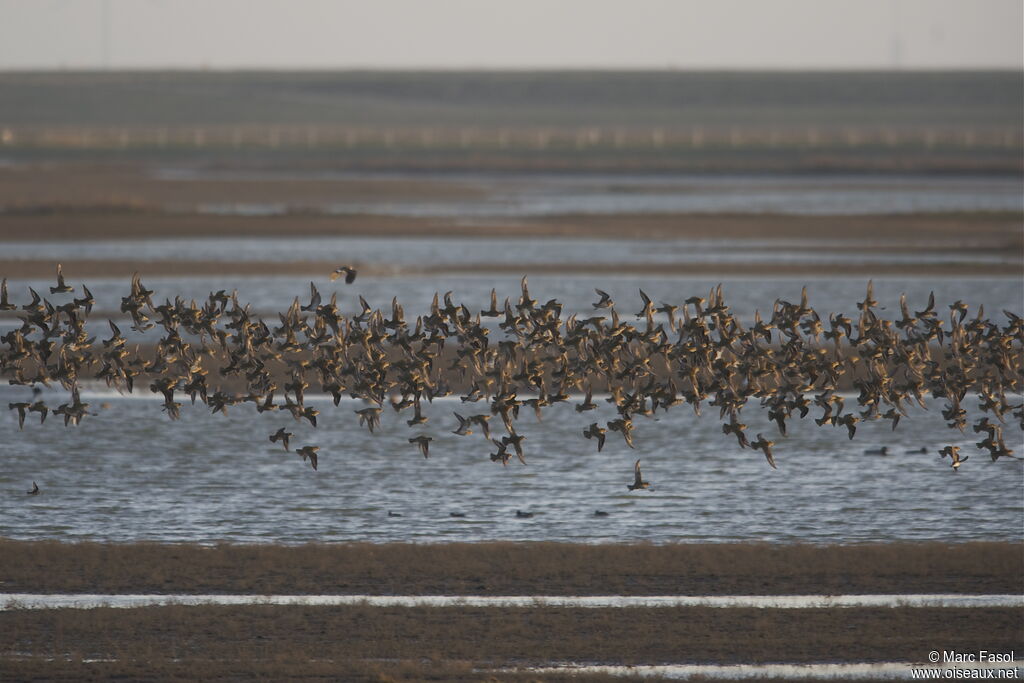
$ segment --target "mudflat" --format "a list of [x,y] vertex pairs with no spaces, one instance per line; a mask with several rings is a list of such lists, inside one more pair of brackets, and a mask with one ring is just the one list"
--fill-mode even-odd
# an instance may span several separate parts
[[[243,606],[171,606],[0,611],[0,680],[130,677],[134,680],[266,678],[316,680],[538,680],[528,667],[570,662],[617,664],[924,661],[931,649],[1007,652],[1024,648],[1024,608],[925,608],[770,609],[687,607],[644,608],[503,607]],[[273,546],[63,543],[0,540],[0,575],[4,592],[89,592],[490,595],[899,593],[904,592],[1019,593],[1024,585],[1024,554],[1018,543],[904,543],[839,546],[747,544],[642,545],[588,545],[549,543],[277,545]],[[601,673],[544,675],[543,680],[620,680]]]
[[344,607],[187,607],[170,606],[133,609],[51,610],[0,611],[0,679],[125,676],[134,679],[266,677],[271,679],[420,680],[474,680],[528,676],[498,673],[494,670],[570,662],[629,665],[689,662],[742,663],[794,662],[925,661],[930,650],[1010,652],[1024,644],[1021,609],[896,608],[831,610],[825,609],[775,610],[731,608],[584,609],[576,608],[381,608],[357,605]]
[[1021,544],[994,542],[961,543],[889,543],[837,546],[754,544],[591,545],[541,542],[536,543],[368,544],[268,545],[114,544],[0,540],[0,590],[7,592],[340,594],[405,595],[676,595],[895,593],[1020,593],[1024,588],[1024,555]]

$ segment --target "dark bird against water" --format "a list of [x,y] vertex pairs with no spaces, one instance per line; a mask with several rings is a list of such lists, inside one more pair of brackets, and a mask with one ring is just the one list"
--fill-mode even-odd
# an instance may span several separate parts
[[419,435],[408,439],[409,443],[413,443],[417,445],[424,458],[429,458],[429,444],[432,439],[430,436],[423,435]]
[[961,464],[967,460],[970,456],[959,456],[960,447],[956,446],[948,445],[939,451],[940,458],[944,458],[948,456],[951,460],[951,467],[954,472],[958,472]]
[[308,445],[294,451],[305,461],[308,460],[314,470],[317,470],[318,464],[318,458],[317,454],[319,450],[318,446]]
[[330,280],[333,281],[339,279],[343,274],[345,279],[345,284],[351,284],[356,280],[357,270],[349,266],[340,266],[331,273]]
[[289,451],[289,440],[294,434],[286,431],[284,427],[278,429],[275,433],[269,436],[269,440],[275,443],[279,441],[281,442],[285,451]]
[[773,469],[777,469],[775,461],[773,456],[772,449],[774,442],[766,439],[759,433],[757,435],[757,440],[749,444],[751,448],[762,450],[768,463]]
[[626,487],[631,491],[638,489],[650,489],[650,483],[643,480],[640,468],[640,459],[638,459],[634,466],[634,482]]
[[62,272],[61,264],[57,263],[57,285],[54,287],[50,287],[51,294],[58,293],[69,293],[74,291],[74,288],[66,285]]
[[598,452],[601,452],[605,443],[606,436],[606,429],[599,427],[596,422],[590,425],[583,433],[584,437],[597,440],[598,448]]

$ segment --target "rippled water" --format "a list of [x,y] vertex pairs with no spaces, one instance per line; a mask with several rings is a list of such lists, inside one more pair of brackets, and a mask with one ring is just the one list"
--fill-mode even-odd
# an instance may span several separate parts
[[[779,541],[848,542],[899,540],[1020,540],[1024,519],[1022,463],[1003,459],[993,464],[972,445],[977,439],[945,428],[936,402],[928,413],[917,410],[892,433],[887,423],[862,424],[852,442],[842,429],[818,428],[809,420],[793,423],[790,438],[779,437],[752,405],[744,414],[750,433],[764,432],[776,441],[777,472],[769,468],[760,454],[741,450],[723,435],[716,417],[695,418],[687,408],[637,422],[635,451],[611,435],[602,454],[581,433],[588,423],[613,418],[611,406],[581,415],[566,403],[548,409],[541,424],[528,414],[517,422],[529,464],[503,467],[488,460],[491,444],[480,435],[455,436],[453,410],[467,415],[486,409],[454,399],[436,400],[422,429],[409,430],[402,416],[386,410],[381,430],[372,435],[356,425],[356,401],[344,401],[336,410],[329,401],[310,399],[321,411],[319,430],[276,413],[259,416],[250,405],[231,407],[227,416],[211,416],[204,407],[183,408],[180,422],[166,420],[157,401],[86,393],[83,397],[99,414],[67,429],[54,420],[17,429],[15,413],[0,411],[0,431],[4,436],[4,464],[0,478],[0,536],[21,539],[277,542],[547,540],[593,542]],[[319,472],[266,439],[281,425],[295,433],[292,446],[321,445]],[[955,474],[935,452],[947,443],[963,446],[972,459]],[[634,459],[639,457],[654,491],[628,492]],[[406,439],[421,432],[434,436],[428,461]],[[4,388],[0,402],[25,397],[24,388]],[[864,456],[865,448],[889,445],[890,457]],[[1010,428],[1007,444],[1019,448],[1020,432]],[[35,480],[43,491],[39,496],[24,495]],[[516,518],[516,509],[533,512],[533,518]],[[924,446],[927,454],[908,453]]]

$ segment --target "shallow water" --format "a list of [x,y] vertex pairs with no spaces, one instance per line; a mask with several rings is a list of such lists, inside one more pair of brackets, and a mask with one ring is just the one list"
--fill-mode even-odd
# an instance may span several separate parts
[[[408,415],[385,411],[381,428],[373,435],[357,425],[358,401],[343,401],[337,409],[323,397],[306,399],[322,411],[317,431],[280,413],[257,414],[251,404],[231,407],[227,416],[212,416],[204,406],[183,407],[181,421],[168,421],[156,400],[86,392],[83,397],[98,414],[69,429],[52,418],[40,426],[34,419],[18,431],[15,412],[0,411],[0,433],[4,434],[4,465],[0,475],[0,536],[19,539],[196,542],[433,542],[452,541],[687,542],[752,541],[834,543],[907,540],[922,541],[1020,540],[1024,521],[1024,468],[1019,461],[991,461],[973,446],[978,437],[945,428],[935,401],[927,413],[915,408],[894,433],[887,422],[862,424],[851,442],[842,428],[817,428],[809,419],[792,422],[790,436],[784,439],[753,405],[743,414],[752,435],[762,431],[774,441],[779,470],[772,470],[759,453],[741,449],[723,434],[716,414],[698,418],[681,406],[652,420],[637,419],[635,451],[611,433],[603,453],[581,435],[588,423],[614,418],[610,405],[580,415],[570,403],[552,406],[539,424],[528,411],[517,422],[529,465],[491,463],[492,445],[479,434],[456,436],[453,410],[467,416],[487,409],[483,404],[464,404],[457,398],[438,400],[426,411],[431,421],[414,431],[403,424]],[[291,446],[320,445],[319,472],[266,438],[283,425],[294,434]],[[957,473],[936,454],[947,443],[961,446],[973,456]],[[629,492],[633,463],[638,457],[654,491]],[[433,436],[429,461],[407,439],[421,433]],[[25,399],[26,388],[0,389],[0,402]],[[864,450],[885,444],[893,456],[865,456]],[[1020,447],[1020,431],[1007,428],[1008,446]],[[24,495],[35,480],[43,491],[39,496]],[[533,512],[532,518],[517,518],[516,509]]]
[[[445,174],[426,178],[472,186],[481,196],[470,199],[396,200],[307,203],[214,203],[188,208],[211,214],[270,215],[312,209],[331,214],[367,214],[439,217],[532,217],[568,214],[690,213],[771,213],[817,215],[855,215],[952,211],[1024,211],[1020,179],[1013,176],[972,177],[968,176],[873,176],[869,175],[785,176],[642,174],[480,174]],[[206,182],[280,179],[292,182],[306,180],[370,179],[402,182],[425,177],[383,173],[209,171],[200,169],[164,169],[155,176],[170,183],[181,180]]]
[[151,261],[279,262],[332,261],[400,271],[429,263],[434,269],[465,264],[519,266],[527,273],[531,266],[573,265],[611,263],[625,266],[691,264],[740,265],[855,265],[859,266],[904,263],[938,266],[953,264],[1019,264],[1021,254],[970,251],[973,242],[967,234],[950,244],[908,243],[897,245],[912,248],[910,252],[865,248],[861,242],[762,240],[735,242],[705,239],[581,239],[546,238],[529,240],[486,236],[486,228],[481,228],[481,236],[471,239],[453,237],[407,238],[341,237],[294,237],[159,239],[21,241],[4,244],[4,257],[10,259],[72,261],[76,259]]
[[647,608],[692,607],[780,609],[839,609],[863,607],[942,607],[963,608],[1024,607],[1024,597],[1017,595],[910,594],[876,595],[688,596],[499,596],[337,595],[111,594],[56,594],[0,593],[0,610],[25,609],[58,609],[63,608],[90,609],[99,607],[126,608],[166,605],[200,606],[205,605],[292,605],[315,606],[364,605],[380,607],[486,607]]

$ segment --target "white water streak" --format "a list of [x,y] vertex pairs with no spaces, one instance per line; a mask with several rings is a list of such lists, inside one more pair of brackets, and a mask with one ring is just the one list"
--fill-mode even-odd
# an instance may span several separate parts
[[284,605],[317,606],[365,605],[382,607],[550,607],[607,608],[653,608],[684,607],[805,609],[811,608],[900,607],[958,607],[963,608],[1024,607],[1024,596],[1007,594],[984,595],[940,594],[855,595],[701,596],[426,596],[418,595],[396,596],[360,595],[265,595],[113,594],[56,594],[4,593],[0,596],[0,610],[73,608],[86,609],[101,607],[128,608],[165,605]]

